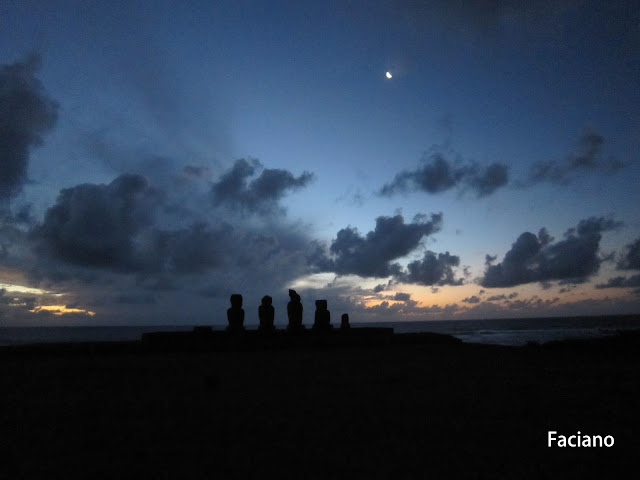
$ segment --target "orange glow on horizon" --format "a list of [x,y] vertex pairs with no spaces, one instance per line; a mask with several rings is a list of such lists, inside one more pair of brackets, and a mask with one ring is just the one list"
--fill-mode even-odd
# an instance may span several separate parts
[[38,313],[42,311],[47,311],[52,313],[53,315],[60,316],[71,313],[76,313],[85,314],[90,316],[94,316],[95,312],[87,310],[75,308],[69,308],[64,305],[41,305],[43,306],[38,306],[33,309],[28,310],[33,313]]

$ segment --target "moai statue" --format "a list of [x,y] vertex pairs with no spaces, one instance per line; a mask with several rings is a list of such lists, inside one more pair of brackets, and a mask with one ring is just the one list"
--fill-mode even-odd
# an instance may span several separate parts
[[271,332],[275,329],[274,324],[274,308],[272,305],[272,297],[267,295],[262,298],[261,304],[258,308],[259,324],[259,330],[263,332]]
[[328,330],[331,328],[330,321],[330,313],[327,308],[327,300],[316,300],[316,310],[315,315],[314,324],[313,328],[319,330]]
[[294,290],[290,289],[289,292],[290,300],[287,306],[288,322],[287,330],[300,330],[303,328],[302,324],[303,308],[300,297]]
[[341,317],[341,323],[340,328],[343,329],[349,329],[350,327],[349,320],[349,316],[347,313],[343,313]]
[[244,311],[242,307],[242,295],[238,294],[233,294],[230,297],[231,307],[227,311],[228,326],[226,330],[234,332],[244,330]]

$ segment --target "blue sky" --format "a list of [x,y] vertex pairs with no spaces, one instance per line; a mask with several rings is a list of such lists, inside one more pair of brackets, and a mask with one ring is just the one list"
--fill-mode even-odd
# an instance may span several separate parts
[[0,9],[0,154],[2,218],[0,324],[223,323],[230,293],[243,293],[248,324],[257,324],[257,307],[263,294],[273,295],[277,323],[284,324],[288,288],[296,288],[307,308],[305,323],[311,322],[313,299],[326,298],[335,317],[348,311],[354,321],[478,318],[631,313],[640,312],[640,194],[637,186],[640,170],[640,7],[632,1],[500,1],[478,6],[461,1],[401,0],[322,2],[245,2],[73,2],[7,2]]

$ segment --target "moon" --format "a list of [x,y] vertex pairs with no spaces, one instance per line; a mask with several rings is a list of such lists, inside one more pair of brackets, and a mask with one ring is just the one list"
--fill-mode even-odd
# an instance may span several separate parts
[[387,79],[390,79],[394,76],[390,73],[392,72],[387,71],[385,74],[385,75]]

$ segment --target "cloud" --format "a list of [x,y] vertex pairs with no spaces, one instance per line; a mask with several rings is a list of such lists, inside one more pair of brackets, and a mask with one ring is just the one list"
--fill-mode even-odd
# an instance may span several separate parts
[[458,256],[452,255],[448,252],[436,254],[430,251],[426,251],[422,259],[411,262],[407,265],[407,273],[398,276],[398,280],[404,283],[413,283],[427,286],[440,285],[458,285],[462,284],[462,279],[456,279],[453,267],[459,266],[460,260]]
[[465,179],[471,189],[475,191],[478,197],[483,197],[492,194],[499,188],[505,186],[508,182],[508,166],[498,163],[493,163],[483,168],[474,165],[470,167],[466,175]]
[[579,222],[578,227],[567,230],[563,240],[554,243],[544,228],[537,236],[530,232],[522,233],[506,254],[502,262],[496,265],[488,263],[480,285],[490,288],[506,287],[535,282],[547,282],[551,280],[570,280],[574,283],[580,283],[599,270],[602,259],[598,254],[599,244],[602,232],[617,228],[621,224],[610,219],[591,217]]
[[518,296],[518,292],[514,292],[508,295],[504,294],[491,296],[486,299],[487,302],[501,301],[504,300],[510,300]]
[[604,143],[604,137],[593,130],[586,130],[580,137],[576,151],[568,156],[562,161],[551,160],[535,162],[530,169],[528,184],[546,182],[563,185],[568,184],[575,179],[575,173],[580,172],[595,173],[611,173],[619,170],[624,167],[623,163],[614,157],[602,158],[602,147]]
[[491,302],[505,300],[507,299],[507,296],[504,294],[500,295],[497,295],[491,296],[486,299],[486,301]]
[[55,204],[47,210],[43,223],[35,227],[32,234],[42,252],[70,263],[84,266],[109,268],[124,271],[136,269],[136,264],[134,238],[141,230],[152,222],[153,211],[159,199],[144,177],[138,175],[128,174],[120,176],[108,185],[83,184],[62,190]]
[[482,167],[474,163],[463,165],[457,165],[446,159],[443,153],[435,152],[430,155],[428,161],[424,161],[416,170],[405,170],[398,173],[391,182],[384,185],[378,194],[385,196],[389,196],[400,193],[420,191],[432,194],[440,193],[456,187],[462,189],[469,189],[475,192],[478,197],[483,197],[491,194],[508,183],[508,168],[505,164],[495,163]]
[[630,244],[626,245],[626,252],[620,260],[617,265],[619,269],[626,270],[640,270],[640,237]]
[[33,53],[23,61],[0,66],[0,201],[7,200],[19,193],[27,178],[27,170],[30,148],[41,144],[45,133],[52,129],[57,119],[58,104],[47,96],[40,82],[35,76],[40,66],[40,56]]
[[473,304],[480,303],[481,301],[481,299],[477,296],[474,295],[474,296],[464,298],[463,300],[462,298],[462,302],[467,303]]
[[596,288],[600,289],[609,288],[621,288],[640,287],[640,274],[629,277],[619,276],[611,278],[604,284],[597,284]]
[[407,293],[398,292],[394,295],[393,300],[405,302],[409,301],[411,298],[411,294]]
[[[60,262],[88,269],[100,269],[123,273],[165,273],[188,274],[201,273],[223,264],[227,251],[227,246],[235,242],[233,229],[224,223],[214,226],[193,220],[191,225],[183,228],[160,228],[158,219],[160,207],[164,205],[166,193],[150,184],[146,178],[135,174],[126,174],[118,177],[108,185],[83,184],[62,190],[55,204],[46,211],[43,222],[32,229],[30,237],[41,260],[50,259],[57,263],[49,272],[45,261],[39,266],[40,274],[50,277],[55,277],[54,271],[60,271]],[[77,276],[79,272],[70,272],[70,276]]]
[[430,235],[440,230],[442,225],[442,214],[432,214],[428,221],[425,216],[420,215],[415,217],[412,223],[406,224],[401,214],[390,217],[381,216],[376,219],[375,229],[362,236],[356,228],[348,227],[341,229],[331,244],[330,251],[332,258],[324,258],[320,267],[326,271],[332,271],[338,274],[353,274],[365,277],[384,277],[401,274],[401,268],[399,264],[391,261],[406,255],[416,248],[423,237]]
[[[57,200],[46,212],[43,219],[32,227],[22,244],[23,255],[12,254],[11,260],[27,277],[31,285],[57,292],[72,292],[75,299],[87,304],[93,302],[98,319],[104,323],[120,322],[147,323],[185,321],[197,322],[210,317],[212,311],[225,311],[230,293],[241,292],[249,304],[267,294],[278,295],[294,280],[310,273],[319,245],[310,235],[309,226],[299,222],[288,222],[284,216],[269,217],[269,222],[256,222],[254,218],[234,218],[233,223],[227,220],[229,213],[226,207],[217,208],[210,204],[210,186],[200,177],[187,176],[180,170],[164,184],[152,183],[149,179],[137,174],[121,175],[108,184],[83,184],[62,190]],[[180,210],[171,208],[176,202],[188,205]]]
[[[386,306],[390,306],[398,311],[401,311],[405,313],[411,310],[415,309],[419,302],[411,299],[411,294],[409,293],[397,292],[393,295],[383,296],[384,299],[382,303],[384,304],[382,308],[386,308]],[[389,304],[388,300],[391,300],[395,302],[402,302],[402,304],[394,303],[396,304]]]
[[453,166],[441,154],[437,153],[432,155],[429,163],[425,163],[417,169],[412,171],[403,171],[397,174],[392,182],[384,185],[380,193],[385,196],[389,196],[396,193],[419,190],[433,194],[448,190],[458,184],[464,175],[464,170]]
[[245,213],[271,214],[281,212],[283,208],[278,205],[279,200],[284,196],[286,192],[302,188],[310,183],[314,177],[312,173],[306,171],[296,178],[291,172],[281,169],[263,169],[259,175],[247,184],[248,179],[253,176],[262,166],[259,161],[255,160],[238,159],[234,164],[231,169],[222,175],[219,181],[213,184],[211,191],[214,204],[225,204],[233,208],[239,208]]

